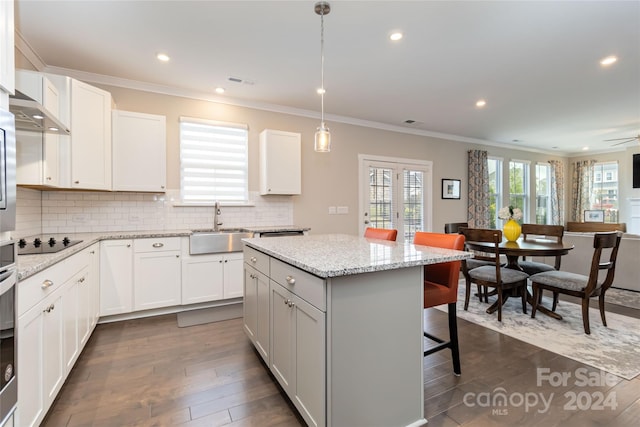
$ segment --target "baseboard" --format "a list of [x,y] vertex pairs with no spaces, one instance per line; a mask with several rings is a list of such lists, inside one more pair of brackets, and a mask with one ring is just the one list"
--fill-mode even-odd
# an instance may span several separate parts
[[240,303],[216,307],[206,308],[181,312],[177,313],[177,322],[179,327],[187,327],[196,325],[209,323],[239,318],[243,316],[243,305],[240,301]]

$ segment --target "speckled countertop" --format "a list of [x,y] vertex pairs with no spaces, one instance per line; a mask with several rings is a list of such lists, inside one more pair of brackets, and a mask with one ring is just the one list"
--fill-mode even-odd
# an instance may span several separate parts
[[472,254],[467,252],[416,245],[399,243],[340,234],[328,234],[326,235],[291,236],[268,239],[251,238],[242,240],[245,244],[257,250],[322,278],[336,277],[371,272],[395,269],[471,258]]
[[[82,240],[82,242],[59,252],[51,254],[19,255],[17,258],[18,280],[24,279],[37,273],[102,240],[132,239],[141,238],[175,237],[190,236],[193,232],[193,230],[153,230],[149,231],[130,231],[86,233],[46,234],[46,237],[53,237],[60,240],[64,237],[68,237],[72,240]],[[269,226],[239,227],[235,229],[257,233],[275,231],[285,231],[298,230],[307,231],[311,228],[292,225],[285,226]],[[29,240],[29,236],[25,239]]]

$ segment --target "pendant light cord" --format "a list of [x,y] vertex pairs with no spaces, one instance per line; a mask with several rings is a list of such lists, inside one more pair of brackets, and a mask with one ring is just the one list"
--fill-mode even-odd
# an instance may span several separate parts
[[324,129],[324,95],[325,91],[324,86],[324,7],[321,7],[321,14],[320,12],[321,20],[321,125]]

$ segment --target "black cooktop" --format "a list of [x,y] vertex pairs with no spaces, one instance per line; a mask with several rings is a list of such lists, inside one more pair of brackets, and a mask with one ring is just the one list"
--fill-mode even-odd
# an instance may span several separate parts
[[67,237],[61,239],[57,239],[53,237],[47,238],[35,237],[37,238],[20,239],[18,242],[18,255],[43,254],[49,254],[58,252],[82,242],[82,240],[72,240]]

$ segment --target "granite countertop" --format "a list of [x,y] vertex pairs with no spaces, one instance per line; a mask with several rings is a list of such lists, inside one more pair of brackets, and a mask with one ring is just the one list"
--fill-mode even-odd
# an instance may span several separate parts
[[[18,280],[22,280],[39,272],[102,240],[134,239],[143,238],[175,237],[190,236],[194,230],[151,230],[147,231],[121,231],[107,232],[87,233],[43,234],[47,237],[53,237],[60,240],[64,237],[68,237],[72,240],[82,240],[82,242],[56,253],[48,254],[20,255],[17,258]],[[239,227],[233,229],[258,233],[273,231],[296,231],[298,230],[307,231],[311,229],[307,227],[301,227],[293,225],[285,226],[269,226]],[[225,227],[220,230],[224,231]],[[27,236],[27,240],[31,239]]]
[[465,259],[474,256],[469,252],[452,250],[416,245],[409,243],[404,244],[349,235],[335,234],[325,235],[293,236],[270,239],[251,238],[242,240],[246,245],[282,261],[322,278],[336,277],[371,272],[395,269]]

